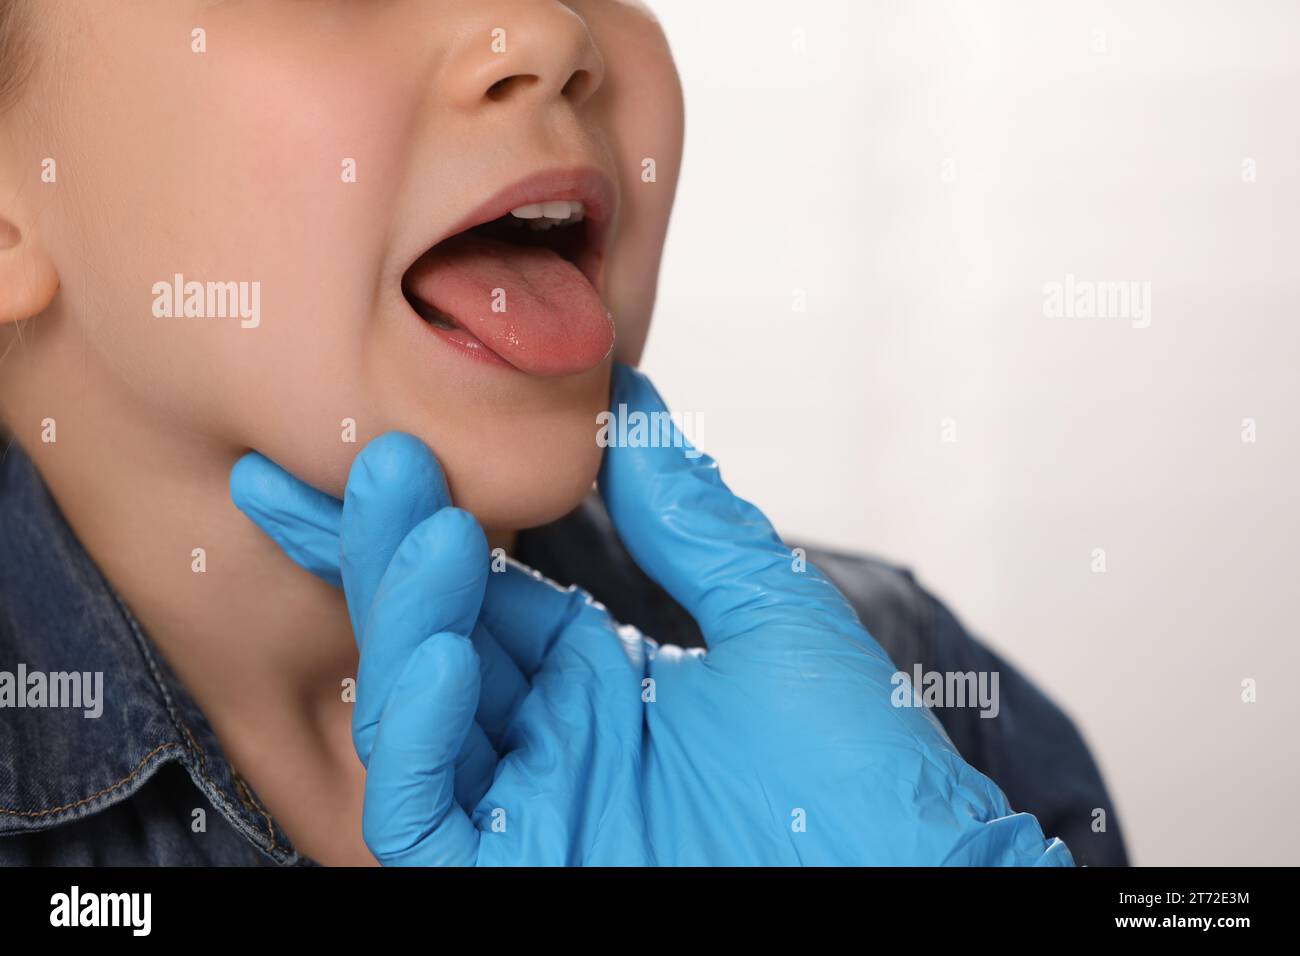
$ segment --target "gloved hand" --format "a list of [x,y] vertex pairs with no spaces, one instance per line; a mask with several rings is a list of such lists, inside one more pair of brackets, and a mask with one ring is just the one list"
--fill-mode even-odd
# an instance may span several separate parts
[[[801,572],[760,511],[730,494],[709,458],[688,458],[680,447],[609,448],[599,484],[618,532],[639,564],[695,616],[709,644],[707,653],[663,647],[616,623],[582,592],[561,590],[516,566],[489,576],[481,547],[461,547],[461,586],[452,597],[422,604],[410,598],[389,614],[382,586],[371,613],[371,642],[385,643],[388,628],[434,636],[385,658],[406,657],[405,670],[381,693],[385,702],[368,766],[365,833],[372,850],[385,863],[777,864],[1071,864],[1065,844],[1046,840],[1032,816],[1012,813],[998,788],[962,760],[931,713],[891,704],[893,665],[830,582],[811,565]],[[497,709],[500,760],[489,788],[468,816],[460,807],[456,756],[473,738],[481,672],[466,640],[435,632],[450,622],[466,634],[465,617],[478,594],[485,594],[477,621],[528,688]],[[308,568],[330,548],[308,545],[322,502],[296,511],[292,503],[308,500],[300,489],[269,508],[280,516],[273,536]],[[615,370],[614,408],[667,414],[647,379],[621,366]],[[414,553],[403,561],[412,580],[420,578]],[[403,552],[418,552],[434,543],[430,535]]]
[[[314,489],[255,452],[243,457],[231,472],[231,491],[234,502],[301,566],[344,591],[360,656],[353,724],[354,745],[363,764],[369,764],[380,719],[391,692],[413,652],[425,644],[424,653],[436,652],[430,637],[443,633],[470,637],[483,663],[484,681],[475,719],[456,758],[456,794],[461,806],[472,810],[491,782],[498,761],[494,745],[527,690],[527,682],[478,618],[488,557],[484,534],[470,514],[450,506],[450,496],[440,466],[423,443],[409,435],[391,432],[372,441],[353,462],[343,502]],[[438,641],[444,653],[456,653],[456,644]]]

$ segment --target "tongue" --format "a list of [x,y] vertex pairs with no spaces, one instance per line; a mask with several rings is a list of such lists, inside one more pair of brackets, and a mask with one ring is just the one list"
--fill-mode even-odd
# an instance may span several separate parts
[[503,359],[524,372],[547,376],[577,373],[593,367],[609,354],[614,340],[610,317],[596,292],[578,268],[548,248],[523,246],[468,233],[444,241],[424,256],[411,270],[409,292],[462,326]]

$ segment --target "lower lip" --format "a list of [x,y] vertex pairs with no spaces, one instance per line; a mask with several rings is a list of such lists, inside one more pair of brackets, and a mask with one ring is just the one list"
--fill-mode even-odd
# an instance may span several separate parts
[[514,370],[514,366],[490,349],[478,338],[466,330],[455,327],[447,329],[436,326],[417,316],[425,327],[451,348],[472,359],[488,365]]

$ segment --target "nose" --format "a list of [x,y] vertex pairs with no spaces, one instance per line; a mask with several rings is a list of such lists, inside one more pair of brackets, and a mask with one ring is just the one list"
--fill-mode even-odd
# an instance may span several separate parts
[[604,78],[604,62],[582,17],[558,0],[518,0],[508,3],[480,4],[475,17],[477,27],[464,30],[448,63],[445,86],[453,103],[470,110],[491,102],[566,102],[576,110],[598,90]]

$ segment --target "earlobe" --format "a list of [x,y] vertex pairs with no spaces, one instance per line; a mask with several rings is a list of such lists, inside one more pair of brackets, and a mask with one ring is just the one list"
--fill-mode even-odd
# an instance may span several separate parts
[[0,216],[0,325],[17,322],[33,317],[45,310],[53,299],[59,287],[59,278],[53,261],[33,235],[25,232],[16,222],[5,216]]

